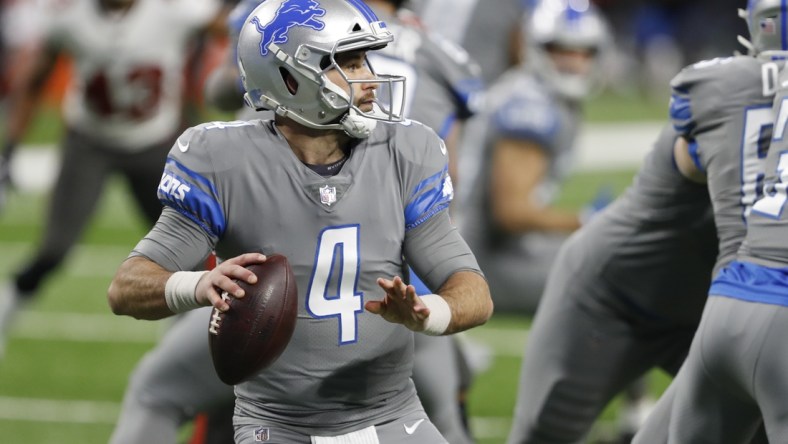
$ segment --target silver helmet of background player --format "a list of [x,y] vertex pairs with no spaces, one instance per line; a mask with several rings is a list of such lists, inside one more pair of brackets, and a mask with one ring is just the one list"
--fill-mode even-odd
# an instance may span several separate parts
[[[601,81],[601,55],[610,43],[610,32],[607,23],[595,6],[588,0],[541,0],[523,20],[523,30],[526,67],[536,73],[541,79],[549,84],[556,92],[569,99],[580,100],[586,97]],[[559,69],[550,55],[550,49],[574,50],[587,52],[592,56],[588,72],[578,73]]]
[[784,34],[788,32],[784,23],[786,0],[749,0],[746,9],[739,9],[739,16],[746,20],[750,36],[750,40],[738,35],[739,42],[748,49],[750,55],[768,58],[785,59],[788,54],[788,37]]
[[[356,138],[368,137],[379,120],[402,121],[402,111],[388,108],[377,100],[372,111],[366,112],[354,105],[353,93],[329,80],[326,74],[333,69],[337,69],[347,83],[373,83],[387,87],[378,89],[390,95],[405,91],[403,77],[374,74],[374,78],[362,80],[349,80],[336,63],[335,54],[349,51],[381,49],[394,39],[387,27],[362,0],[268,0],[261,3],[248,17],[241,30],[238,45],[238,63],[246,93],[245,102],[255,110],[269,109],[311,128],[324,129],[341,129]],[[404,103],[403,98],[383,97],[385,103]]]

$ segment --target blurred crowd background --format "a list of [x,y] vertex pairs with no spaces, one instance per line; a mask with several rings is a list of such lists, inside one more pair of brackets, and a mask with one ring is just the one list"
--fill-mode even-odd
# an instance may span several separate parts
[[[607,88],[608,92],[624,95],[641,96],[645,99],[664,98],[670,78],[688,63],[715,57],[729,55],[742,48],[732,36],[747,35],[745,21],[737,16],[737,8],[745,8],[746,0],[594,0],[610,21],[615,38],[612,54],[606,68]],[[37,8],[44,8],[50,3],[70,0],[0,0],[2,11],[0,57],[0,98],[8,89],[8,76],[14,65],[13,54],[15,49],[35,38],[38,33],[36,29]],[[411,0],[405,4],[417,11],[421,9],[425,0]],[[534,0],[522,0],[527,6]],[[224,0],[231,4],[238,0]],[[491,2],[504,0],[485,0]]]

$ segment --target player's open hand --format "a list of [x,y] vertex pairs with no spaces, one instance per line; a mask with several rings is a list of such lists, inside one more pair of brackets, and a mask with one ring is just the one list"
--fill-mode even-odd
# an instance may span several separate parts
[[365,304],[365,308],[370,312],[381,316],[389,322],[403,324],[409,329],[418,332],[423,331],[430,311],[417,295],[414,286],[405,284],[398,275],[391,280],[380,278],[377,281],[378,285],[386,292],[384,299],[380,301],[370,301]]
[[198,283],[195,291],[197,301],[203,305],[211,305],[222,311],[227,311],[230,305],[220,296],[224,291],[237,298],[242,298],[245,292],[234,280],[238,280],[253,284],[257,283],[257,276],[245,267],[252,264],[262,263],[267,260],[265,255],[258,253],[246,253],[227,260],[223,261],[203,276]]

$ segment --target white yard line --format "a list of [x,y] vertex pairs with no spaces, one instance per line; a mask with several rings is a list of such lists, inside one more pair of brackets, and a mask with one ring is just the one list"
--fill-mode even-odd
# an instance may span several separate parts
[[8,397],[0,397],[0,420],[15,421],[98,424],[115,424],[120,410],[120,404],[115,402],[74,400],[62,400],[40,399]]
[[[80,244],[76,246],[64,265],[64,271],[72,276],[83,277],[101,277],[111,278],[120,264],[129,254],[133,246],[96,245]],[[0,258],[0,269],[7,270],[13,270],[31,256],[36,245],[29,242],[0,242],[0,250],[2,254]]]
[[[576,166],[579,171],[602,170],[638,167],[658,133],[664,122],[632,122],[630,123],[595,123],[586,125],[579,135],[577,161]],[[20,149],[12,161],[12,168],[14,181],[22,191],[41,191],[49,189],[56,174],[60,159],[60,153],[54,145],[39,145]]]
[[111,315],[68,313],[53,313],[27,310],[20,313],[20,317],[15,322],[10,333],[10,337],[40,340],[83,342],[152,343],[156,343],[168,325],[168,321],[162,321],[154,322],[137,320],[130,318]]

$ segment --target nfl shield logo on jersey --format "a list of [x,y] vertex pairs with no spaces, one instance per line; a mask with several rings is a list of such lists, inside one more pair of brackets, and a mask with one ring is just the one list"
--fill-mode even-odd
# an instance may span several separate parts
[[319,190],[321,203],[325,204],[325,205],[329,206],[336,202],[336,188],[326,185],[318,189]]
[[254,436],[255,442],[265,442],[269,440],[269,429],[265,427],[259,427],[254,430]]

